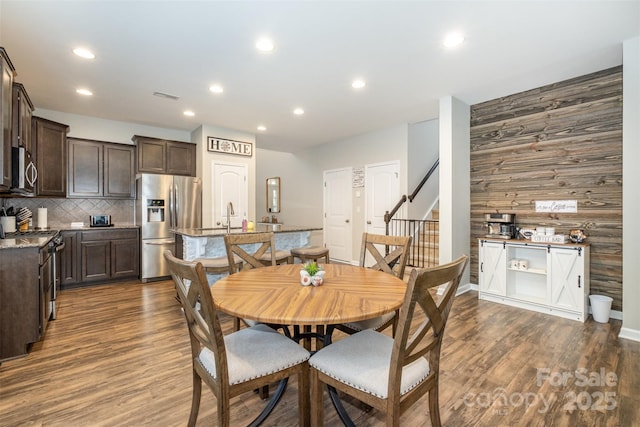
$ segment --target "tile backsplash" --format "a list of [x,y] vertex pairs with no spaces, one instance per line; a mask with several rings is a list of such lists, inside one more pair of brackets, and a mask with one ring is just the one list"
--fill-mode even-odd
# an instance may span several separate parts
[[47,208],[47,216],[49,226],[56,225],[70,225],[71,222],[83,222],[89,226],[89,216],[96,214],[104,214],[111,215],[112,222],[117,225],[120,224],[133,224],[135,221],[135,200],[91,199],[32,198],[2,198],[0,201],[0,206],[8,207],[13,206],[15,210],[25,207],[32,211],[33,215],[33,221],[34,227],[37,223],[37,209],[43,207]]

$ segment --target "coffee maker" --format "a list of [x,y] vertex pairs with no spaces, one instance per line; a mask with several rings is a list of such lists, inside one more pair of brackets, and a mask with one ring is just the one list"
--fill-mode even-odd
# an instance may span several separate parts
[[515,214],[497,213],[488,213],[484,214],[485,220],[486,238],[513,239],[516,235]]

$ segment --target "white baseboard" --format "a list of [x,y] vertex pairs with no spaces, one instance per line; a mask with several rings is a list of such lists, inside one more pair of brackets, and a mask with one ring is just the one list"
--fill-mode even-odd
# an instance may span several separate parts
[[640,330],[636,330],[628,328],[622,327],[619,333],[618,337],[621,338],[635,341],[640,342]]

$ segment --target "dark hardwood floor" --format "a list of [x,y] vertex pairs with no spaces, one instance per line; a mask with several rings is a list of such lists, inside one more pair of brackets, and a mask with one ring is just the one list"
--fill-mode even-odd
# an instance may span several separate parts
[[[132,282],[62,291],[59,296],[58,320],[50,322],[45,341],[34,344],[28,357],[3,362],[0,368],[0,426],[185,426],[189,414],[191,393],[191,365],[187,329],[170,280],[146,284]],[[640,424],[640,343],[617,338],[621,321],[611,320],[609,324],[597,324],[590,318],[585,324],[478,300],[474,291],[456,297],[443,345],[440,385],[440,404],[443,424],[451,426],[632,426]],[[293,379],[283,399],[264,426],[297,426],[296,383]],[[257,395],[250,393],[232,401],[232,426],[246,425],[264,405]],[[346,400],[345,404],[358,426],[382,426],[382,416],[354,401]],[[422,398],[401,420],[401,426],[429,426],[427,398]],[[205,386],[198,425],[213,425],[215,421],[215,398]],[[325,394],[326,424],[332,426],[340,424]],[[231,318],[222,319],[226,330],[232,330]]]

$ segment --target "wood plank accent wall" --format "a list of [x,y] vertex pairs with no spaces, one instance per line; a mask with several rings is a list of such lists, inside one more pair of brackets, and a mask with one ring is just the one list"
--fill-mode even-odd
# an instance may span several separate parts
[[[556,233],[567,233],[574,228],[583,228],[588,236],[587,242],[591,244],[591,294],[609,295],[614,299],[612,309],[622,310],[622,66],[587,75],[471,106],[470,164],[471,168],[471,277],[473,283],[478,283],[478,241],[485,233],[483,226],[485,212],[516,213],[516,224],[521,227],[547,226],[556,228]],[[578,213],[535,213],[535,202],[543,200],[578,200]]]

